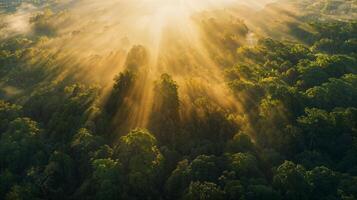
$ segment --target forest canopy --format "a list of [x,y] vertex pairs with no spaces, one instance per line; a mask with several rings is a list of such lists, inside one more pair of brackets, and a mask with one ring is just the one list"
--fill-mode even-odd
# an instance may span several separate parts
[[296,0],[236,2],[225,1],[221,4],[196,2],[183,4],[158,0],[150,5],[141,0],[123,1],[68,0],[64,1],[27,1],[21,4],[0,4],[0,199],[12,200],[29,199],[104,199],[140,200],[144,199],[223,200],[357,200],[357,2],[353,0]]

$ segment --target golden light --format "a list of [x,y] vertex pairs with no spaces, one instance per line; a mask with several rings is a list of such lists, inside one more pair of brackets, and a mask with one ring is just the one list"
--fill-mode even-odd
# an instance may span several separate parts
[[[222,10],[238,4],[247,4],[255,7],[265,5],[263,0],[250,1],[236,0],[103,0],[78,0],[68,6],[68,12],[69,19],[64,20],[57,38],[49,40],[46,47],[53,48],[53,52],[63,54],[61,62],[65,64],[69,70],[64,70],[59,79],[66,77],[66,73],[76,72],[79,79],[97,82],[105,87],[108,93],[111,89],[114,76],[125,69],[125,63],[126,55],[133,45],[143,45],[149,52],[149,62],[145,67],[146,73],[142,80],[143,84],[134,88],[131,95],[141,99],[130,102],[131,112],[127,118],[129,122],[125,123],[131,128],[136,127],[145,127],[148,120],[153,102],[153,91],[154,83],[162,73],[168,73],[180,84],[180,96],[183,104],[189,105],[189,101],[193,100],[187,97],[196,90],[188,82],[198,85],[205,85],[205,92],[215,101],[219,104],[239,110],[239,106],[224,85],[224,80],[219,67],[212,59],[207,46],[211,42],[203,36],[199,26],[193,16],[199,13],[215,10]],[[209,32],[218,30],[204,30]],[[106,98],[105,92],[102,98]]]

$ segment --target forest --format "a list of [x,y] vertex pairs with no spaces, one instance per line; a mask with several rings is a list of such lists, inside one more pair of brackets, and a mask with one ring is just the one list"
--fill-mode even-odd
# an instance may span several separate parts
[[225,8],[198,3],[190,11],[179,4],[156,0],[158,5],[141,0],[86,0],[55,0],[20,4],[10,8],[0,8],[0,200],[36,200],[40,199],[59,200],[109,200],[113,199],[136,200],[357,200],[357,0],[281,0],[262,3],[258,9],[246,4],[235,4]]

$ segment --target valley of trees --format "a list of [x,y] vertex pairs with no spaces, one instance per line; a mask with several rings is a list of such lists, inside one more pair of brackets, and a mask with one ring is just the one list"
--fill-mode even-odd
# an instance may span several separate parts
[[[176,199],[193,200],[357,200],[357,19],[340,17],[356,12],[356,1],[321,0],[317,1],[288,1],[298,9],[310,2],[316,2],[305,11],[294,17],[295,21],[277,21],[275,27],[289,27],[285,30],[255,29],[257,40],[254,44],[248,44],[246,38],[252,29],[249,25],[266,23],[255,19],[219,18],[220,12],[206,19],[207,13],[195,18],[210,45],[206,48],[224,76],[225,84],[240,106],[239,111],[222,106],[203,91],[190,95],[190,109],[184,107],[180,86],[173,73],[161,73],[153,88],[153,102],[147,126],[128,129],[128,117],[133,105],[143,95],[133,89],[143,87],[148,51],[144,46],[136,45],[131,48],[124,64],[125,70],[116,75],[107,94],[104,99],[102,85],[79,80],[74,74],[61,79],[61,65],[55,62],[64,55],[49,50],[41,44],[56,36],[66,14],[57,10],[47,10],[31,18],[30,22],[34,28],[33,33],[0,38],[0,199],[12,200],[29,199],[85,199],[172,200]],[[278,16],[268,16],[273,12],[261,11],[269,20]],[[278,12],[282,19],[295,13]],[[281,10],[278,2],[271,6],[273,10]],[[2,24],[0,30],[6,28],[6,24]],[[280,35],[272,35],[274,30]]]

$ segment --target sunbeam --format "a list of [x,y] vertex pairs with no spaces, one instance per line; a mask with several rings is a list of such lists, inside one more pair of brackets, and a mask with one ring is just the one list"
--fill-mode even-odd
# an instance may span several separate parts
[[[208,18],[224,17],[231,21],[230,16],[207,16],[199,14],[201,13],[227,9],[233,6],[244,4],[257,8],[267,3],[262,1],[249,2],[237,0],[210,1],[204,0],[189,1],[189,0],[108,0],[101,1],[91,0],[79,1],[70,1],[67,9],[62,15],[61,29],[54,38],[47,41],[45,46],[53,51],[70,70],[62,70],[62,78],[75,70],[78,78],[96,81],[105,85],[106,91],[110,91],[113,78],[120,72],[126,71],[125,60],[125,52],[130,52],[132,45],[142,45],[148,52],[148,63],[141,67],[146,67],[145,72],[140,79],[142,86],[137,86],[132,92],[136,100],[130,104],[132,108],[128,118],[126,124],[130,124],[129,129],[135,127],[146,127],[149,119],[153,100],[153,90],[155,82],[163,73],[168,73],[181,82],[180,94],[184,96],[186,91],[184,82],[193,79],[201,80],[213,85],[222,85],[218,87],[211,87],[215,90],[228,91],[221,87],[224,83],[224,79],[214,58],[216,54],[225,55],[224,51],[217,51],[221,44],[213,42],[206,33],[219,33],[221,21],[217,21],[215,26],[210,27],[203,24]],[[243,33],[235,38],[237,47],[244,42],[247,33]],[[224,96],[231,100],[230,107],[240,107],[227,91]],[[241,25],[238,23],[232,22],[234,28]],[[125,126],[115,121],[118,127]],[[109,94],[103,93],[103,100]]]
[[94,200],[259,200],[263,199],[286,200],[353,200],[357,199],[357,12],[357,0],[0,0],[0,199],[9,200],[33,199]]

